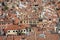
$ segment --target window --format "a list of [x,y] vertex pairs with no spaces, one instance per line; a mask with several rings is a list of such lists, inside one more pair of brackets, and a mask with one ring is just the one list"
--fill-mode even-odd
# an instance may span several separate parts
[[19,22],[22,23],[22,21]]
[[32,21],[29,21],[29,24],[32,24]]
[[38,4],[34,5],[37,6],[38,6]]
[[25,30],[24,31],[25,33]]
[[8,32],[10,32],[9,30]]
[[12,11],[13,11],[13,9],[9,9]]
[[48,20],[51,21],[51,19]]
[[14,30],[13,32],[15,32]]
[[29,29],[29,32],[31,32],[31,29]]
[[41,18],[39,18],[39,21],[42,22],[44,20]]
[[30,24],[31,27],[37,27],[37,24]]
[[26,23],[27,25],[27,20],[23,20],[24,25]]
[[17,32],[17,31],[16,30],[16,32]]
[[30,27],[26,27],[26,31],[29,32],[31,32],[31,28]]
[[36,21],[33,21],[33,24],[36,24]]
[[5,6],[5,4],[6,3],[2,2],[2,5]]
[[25,24],[25,19],[24,22]]

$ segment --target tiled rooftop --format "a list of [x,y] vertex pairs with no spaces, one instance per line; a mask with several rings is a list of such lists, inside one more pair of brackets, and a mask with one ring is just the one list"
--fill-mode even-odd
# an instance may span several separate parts
[[[56,0],[0,0],[0,31],[1,29],[0,33],[1,37],[0,35],[0,40],[59,40],[60,36],[59,37],[60,29],[58,28],[59,24],[60,12],[60,1]],[[18,35],[15,35],[16,34]]]

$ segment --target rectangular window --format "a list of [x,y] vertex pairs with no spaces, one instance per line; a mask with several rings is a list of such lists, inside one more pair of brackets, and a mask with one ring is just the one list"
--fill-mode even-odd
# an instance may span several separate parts
[[36,24],[36,21],[33,21],[33,24]]
[[32,21],[29,21],[29,24],[32,24]]
[[27,24],[27,21],[25,20],[22,22],[25,24]]
[[19,22],[22,23],[22,21]]

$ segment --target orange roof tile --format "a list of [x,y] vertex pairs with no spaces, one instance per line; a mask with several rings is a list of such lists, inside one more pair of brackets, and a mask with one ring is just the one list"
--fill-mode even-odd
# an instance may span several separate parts
[[8,25],[6,29],[4,30],[15,30],[19,29],[19,26],[17,25]]

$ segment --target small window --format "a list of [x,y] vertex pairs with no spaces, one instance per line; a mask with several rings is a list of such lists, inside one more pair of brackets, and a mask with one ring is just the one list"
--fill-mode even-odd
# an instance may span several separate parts
[[38,4],[34,5],[37,6],[38,6]]
[[22,23],[22,21],[19,22]]
[[31,29],[28,31],[31,32]]
[[8,32],[10,32],[9,30]]
[[25,21],[24,22],[25,24]]
[[33,24],[36,24],[36,21],[33,21]]
[[37,27],[37,25],[35,24],[30,24],[31,27]]
[[51,21],[51,19],[48,20]]
[[30,24],[32,24],[32,21],[29,21]]
[[40,18],[39,21],[42,22],[44,20]]
[[13,32],[15,32],[14,30]]
[[13,11],[13,9],[9,9],[12,11]]
[[45,38],[45,34],[39,34],[39,37],[44,38]]
[[4,11],[3,7],[2,10],[3,11]]
[[16,32],[17,32],[17,31],[16,30]]
[[24,31],[25,33],[25,30]]
[[2,2],[2,5],[5,6],[5,4],[6,3]]

